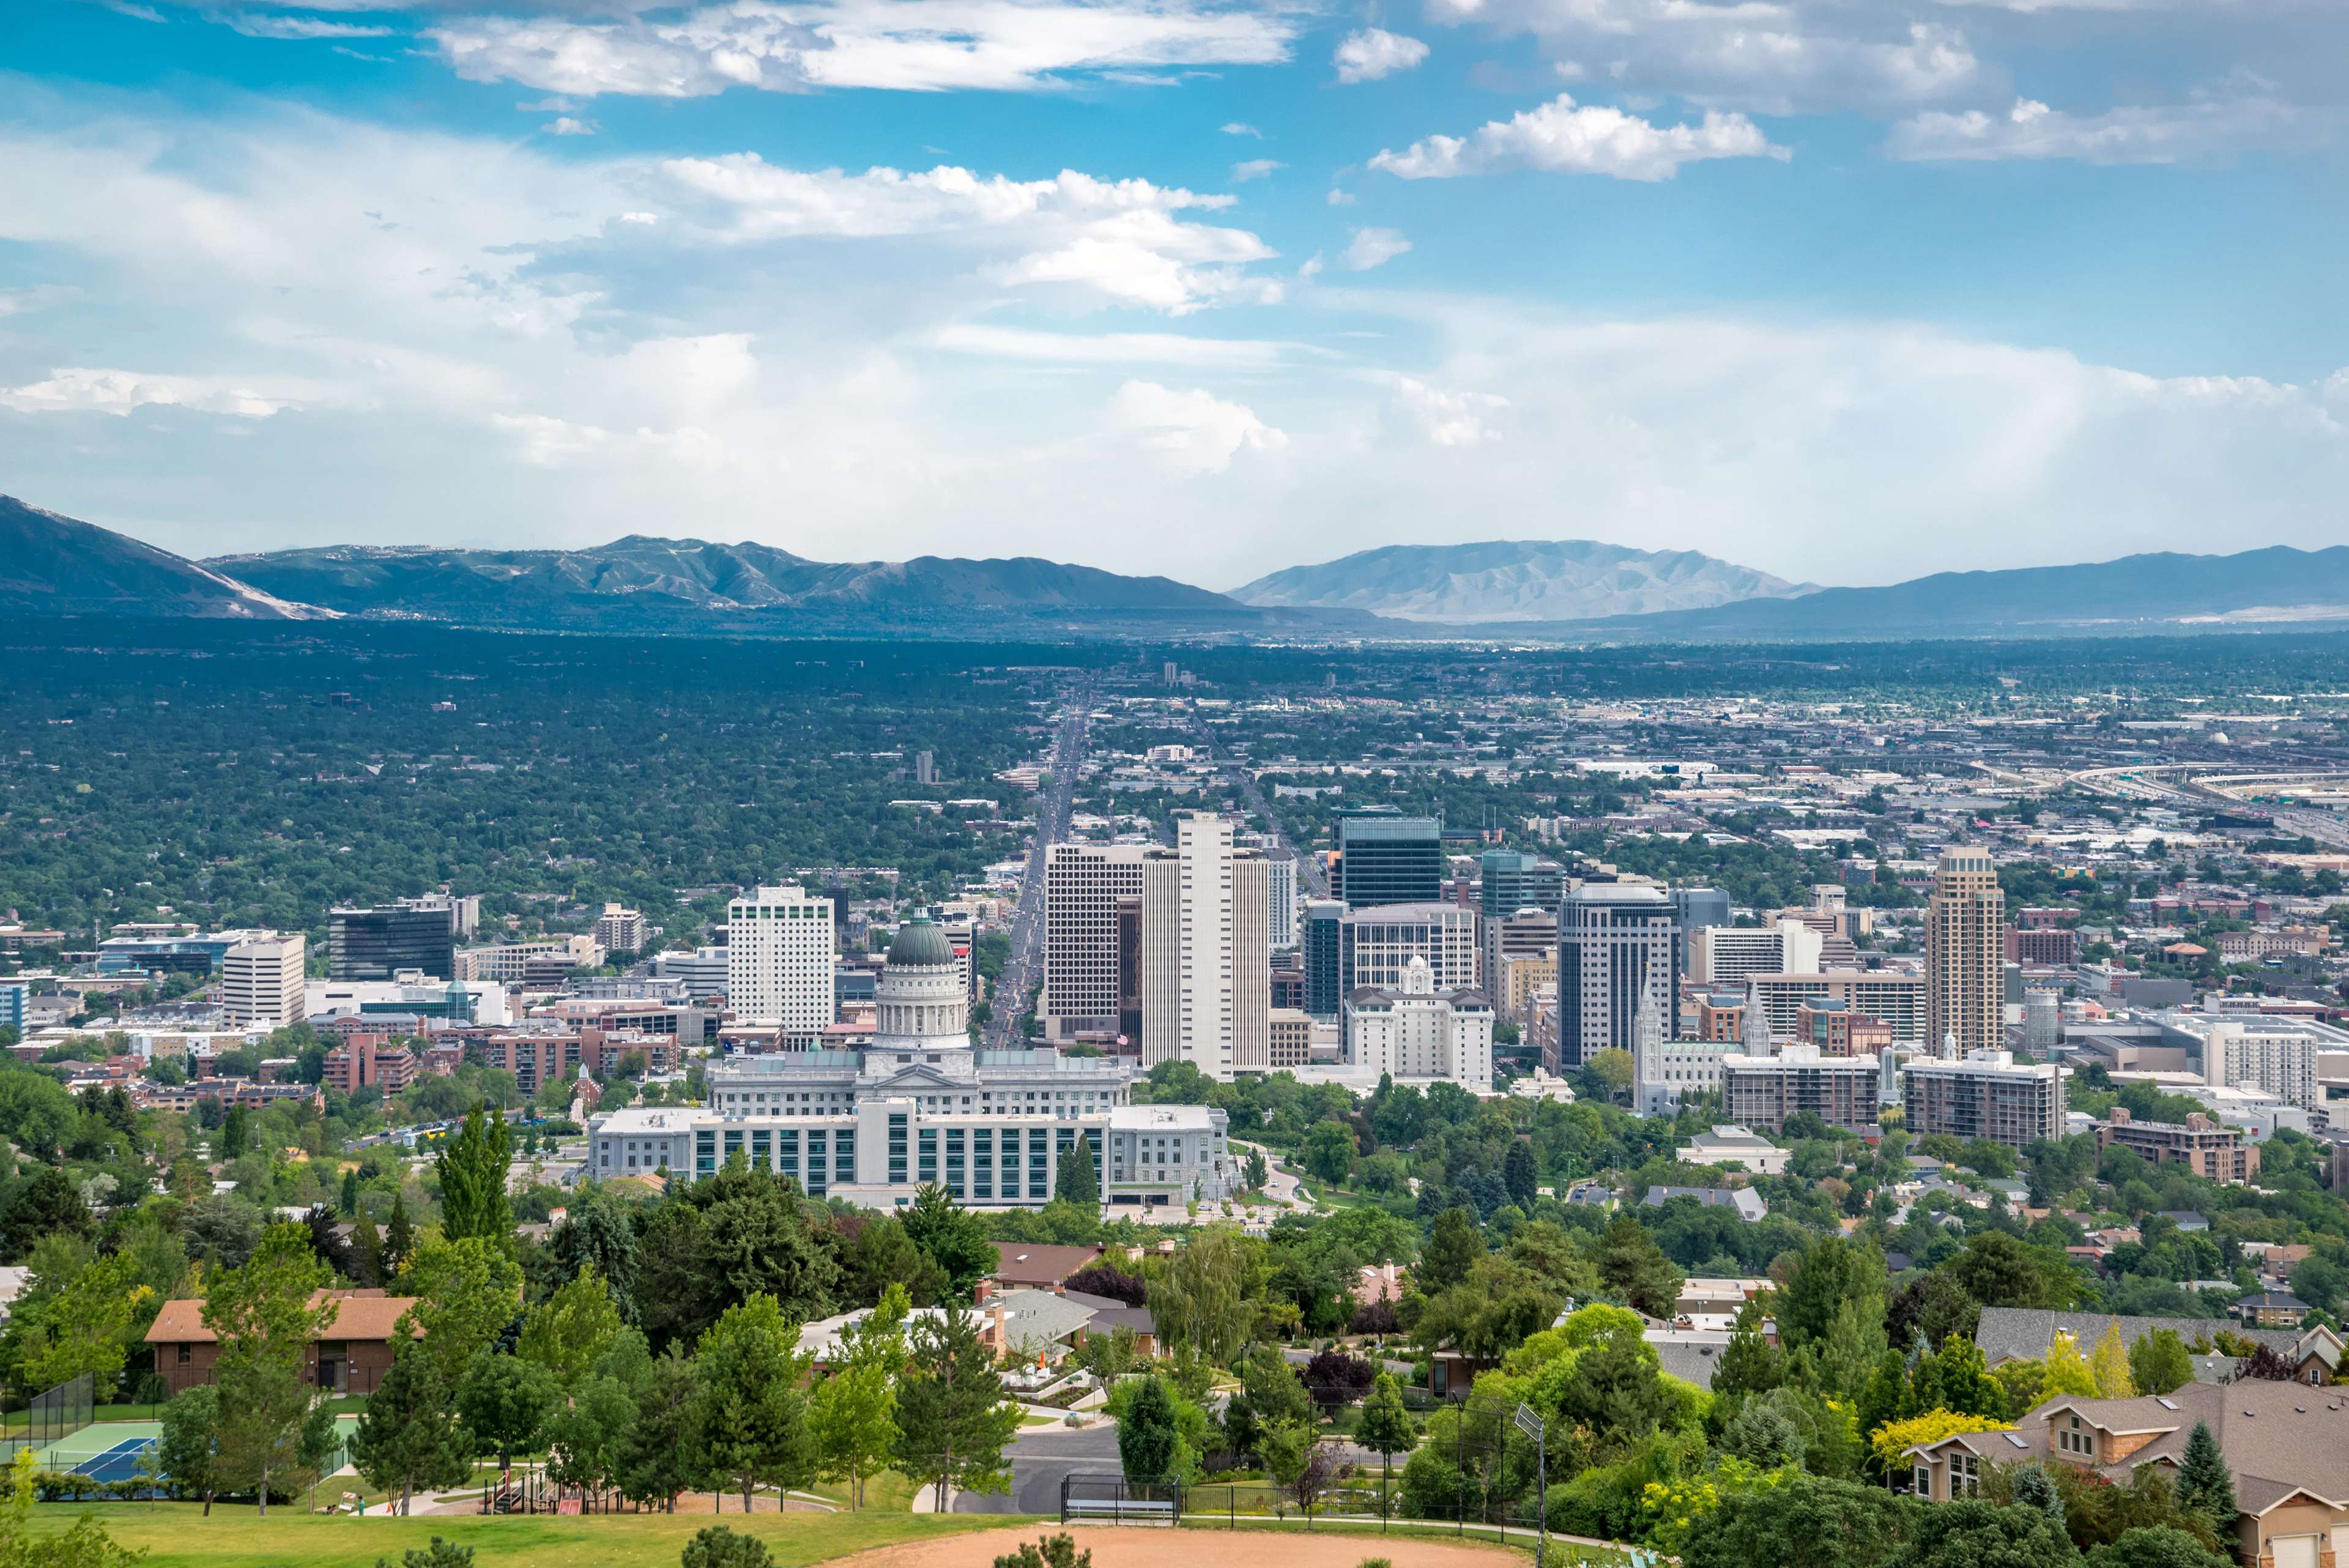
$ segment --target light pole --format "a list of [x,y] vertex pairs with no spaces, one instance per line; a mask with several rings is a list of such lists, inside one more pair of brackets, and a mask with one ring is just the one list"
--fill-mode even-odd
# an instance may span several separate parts
[[1536,1568],[1544,1568],[1547,1533],[1546,1483],[1546,1451],[1543,1420],[1522,1401],[1517,1407],[1514,1417],[1516,1427],[1536,1443],[1537,1448],[1538,1532],[1537,1547]]

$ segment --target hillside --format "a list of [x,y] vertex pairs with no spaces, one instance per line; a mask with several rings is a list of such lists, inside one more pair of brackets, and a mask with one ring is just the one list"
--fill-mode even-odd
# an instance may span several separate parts
[[1232,597],[1251,605],[1349,608],[1406,620],[1468,624],[1577,620],[1707,608],[1742,600],[1799,595],[1810,588],[1693,551],[1650,552],[1590,541],[1495,542],[1446,545],[1396,545],[1361,552],[1325,563],[1283,569],[1233,590]]
[[240,580],[117,533],[0,495],[0,606],[17,615],[92,614],[281,620],[317,618],[328,613],[305,604],[286,601]]

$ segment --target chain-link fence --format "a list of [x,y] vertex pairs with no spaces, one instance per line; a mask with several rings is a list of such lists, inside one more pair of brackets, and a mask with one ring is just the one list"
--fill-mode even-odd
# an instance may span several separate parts
[[43,1449],[89,1426],[93,1418],[94,1386],[92,1376],[85,1374],[36,1396],[23,1413],[11,1412],[0,1418],[0,1463],[12,1462],[18,1451]]

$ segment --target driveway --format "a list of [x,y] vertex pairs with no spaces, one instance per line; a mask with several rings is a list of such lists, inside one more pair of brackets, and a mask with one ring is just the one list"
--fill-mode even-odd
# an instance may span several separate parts
[[1083,1428],[1036,1428],[1022,1430],[1006,1451],[1014,1476],[1009,1494],[957,1493],[949,1510],[957,1513],[1012,1513],[1058,1516],[1062,1479],[1075,1473],[1112,1475],[1120,1474],[1115,1423],[1104,1419]]

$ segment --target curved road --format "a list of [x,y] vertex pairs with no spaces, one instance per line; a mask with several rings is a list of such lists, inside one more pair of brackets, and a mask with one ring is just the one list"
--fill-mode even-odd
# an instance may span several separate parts
[[1050,784],[1039,799],[1037,825],[1012,920],[1009,952],[990,996],[990,1014],[981,1042],[991,1049],[1015,1048],[1019,1044],[1019,1024],[1040,980],[1044,930],[1043,911],[1044,867],[1049,847],[1067,836],[1077,775],[1086,757],[1092,689],[1090,681],[1080,681],[1070,693],[1050,763]]

